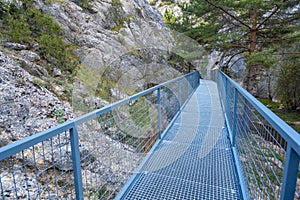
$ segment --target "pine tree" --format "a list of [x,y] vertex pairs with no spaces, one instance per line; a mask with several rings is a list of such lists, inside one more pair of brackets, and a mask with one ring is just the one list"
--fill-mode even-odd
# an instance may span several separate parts
[[223,56],[229,57],[229,61],[234,57],[239,55],[248,58],[247,67],[246,88],[249,92],[254,93],[255,80],[257,75],[257,71],[259,67],[268,67],[271,61],[265,62],[269,57],[264,53],[260,54],[261,51],[268,52],[272,55],[281,48],[281,44],[289,44],[296,41],[299,42],[299,34],[294,34],[299,24],[299,10],[300,4],[299,0],[271,0],[267,1],[257,0],[201,0],[192,0],[182,6],[184,15],[177,22],[171,25],[175,29],[184,33],[196,40],[200,43],[205,45],[208,50],[217,50],[223,52]]

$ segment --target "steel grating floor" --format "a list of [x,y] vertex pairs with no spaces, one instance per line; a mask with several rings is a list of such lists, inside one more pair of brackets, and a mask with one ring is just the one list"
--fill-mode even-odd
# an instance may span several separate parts
[[239,187],[237,173],[234,166],[234,160],[230,146],[227,131],[224,127],[224,120],[216,86],[216,84],[211,81],[202,80],[200,85],[171,128],[154,151],[148,157],[137,173],[135,178],[119,199],[133,199],[137,200],[154,199],[163,199],[167,200],[180,199],[242,199]]

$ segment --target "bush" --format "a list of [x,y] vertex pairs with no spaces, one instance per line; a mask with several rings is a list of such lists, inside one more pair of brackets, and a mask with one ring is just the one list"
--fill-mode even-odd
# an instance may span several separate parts
[[27,22],[25,17],[21,15],[11,16],[13,15],[8,14],[4,23],[7,25],[5,29],[3,29],[3,34],[7,36],[12,42],[23,43],[30,43],[31,41],[31,36],[30,38],[31,32],[30,27],[28,23]]
[[31,8],[27,10],[26,13],[27,20],[30,25],[30,27],[32,31],[33,37],[36,37],[46,34],[54,36],[61,36],[62,34],[62,30],[60,26],[56,23],[50,15],[42,13],[41,11],[34,8]]
[[84,9],[89,10],[90,8],[90,0],[77,0],[73,2],[75,2],[75,3]]
[[54,20],[50,15],[43,13],[32,5],[32,1],[23,0],[21,5],[17,5],[13,3],[7,3],[0,2],[0,16],[3,17],[0,21],[0,36],[5,37],[4,39],[15,42],[31,45],[36,42],[40,45],[38,51],[44,59],[48,60],[51,65],[55,65],[56,67],[69,74],[73,74],[78,66],[78,62],[72,51],[75,45],[67,44],[64,39],[61,27]]
[[299,106],[300,108],[300,75],[299,77],[300,71],[299,64],[300,60],[300,56],[295,54],[296,55],[292,55],[286,56],[282,59],[283,61],[283,65],[280,71],[277,84],[277,90],[282,102],[284,103],[288,110],[296,110]]

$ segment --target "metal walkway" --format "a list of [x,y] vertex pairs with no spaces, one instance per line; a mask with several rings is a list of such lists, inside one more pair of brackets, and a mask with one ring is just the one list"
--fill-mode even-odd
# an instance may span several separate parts
[[0,148],[0,199],[99,199],[128,199],[132,200],[175,199],[270,199],[291,200],[300,198],[300,134],[298,133],[245,90],[221,71],[216,70],[211,72],[214,81],[201,80],[199,85],[199,72],[193,72],[158,85],[54,127],[9,144]]
[[181,199],[242,199],[236,170],[227,130],[225,127],[223,114],[220,102],[216,83],[211,81],[201,80],[200,85],[180,114],[173,125],[165,135],[152,153],[148,155],[145,160],[136,173],[134,179],[127,185],[125,190],[119,194],[118,199]]

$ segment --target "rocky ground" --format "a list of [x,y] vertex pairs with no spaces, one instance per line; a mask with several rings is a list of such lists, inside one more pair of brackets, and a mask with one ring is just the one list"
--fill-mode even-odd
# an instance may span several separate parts
[[[51,92],[44,87],[37,85],[37,82],[42,81],[37,77],[33,76],[20,66],[18,62],[20,60],[13,60],[0,50],[0,103],[1,107],[0,112],[0,142],[3,145],[18,140],[36,133],[54,126],[58,124],[60,120],[64,121],[73,118],[73,113],[70,104],[59,99]],[[62,112],[60,116],[57,115],[58,112]]]

